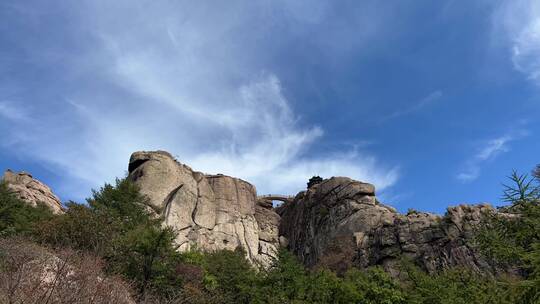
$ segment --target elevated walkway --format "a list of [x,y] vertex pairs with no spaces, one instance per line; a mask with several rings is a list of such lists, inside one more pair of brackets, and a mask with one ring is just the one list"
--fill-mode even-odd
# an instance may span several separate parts
[[259,199],[264,199],[273,201],[277,201],[288,202],[293,200],[294,198],[294,196],[288,195],[272,194],[268,194],[266,195],[261,195],[256,197]]

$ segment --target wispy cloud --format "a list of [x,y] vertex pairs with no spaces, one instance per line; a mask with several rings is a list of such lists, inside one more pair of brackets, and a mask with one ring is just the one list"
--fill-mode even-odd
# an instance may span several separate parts
[[407,108],[401,109],[394,112],[389,115],[382,118],[382,121],[387,121],[399,117],[407,115],[420,111],[429,105],[439,100],[444,94],[438,90],[431,93],[427,96],[423,98]]
[[6,101],[0,101],[0,117],[7,119],[11,121],[25,121],[29,119],[27,111],[23,108],[19,106],[15,105],[15,103],[14,102]]
[[511,59],[515,69],[525,74],[530,79],[540,85],[540,2],[533,0],[524,0],[522,1],[504,1],[494,15],[494,19],[497,25],[496,29],[505,33],[510,45]]
[[[65,172],[65,188],[60,193],[85,197],[89,189],[122,174],[126,169],[130,153],[137,150],[166,149],[195,169],[211,173],[223,173],[241,177],[254,183],[261,192],[276,192],[293,193],[305,187],[306,179],[315,174],[325,176],[344,175],[375,183],[381,190],[395,183],[399,175],[398,168],[381,165],[374,156],[356,149],[313,155],[309,152],[325,134],[321,127],[305,123],[285,96],[280,78],[265,65],[273,46],[261,43],[259,37],[269,35],[269,25],[283,23],[272,18],[287,18],[288,28],[295,29],[296,25],[315,24],[325,15],[323,10],[283,6],[260,9],[247,4],[213,4],[211,10],[203,4],[182,5],[155,3],[145,5],[119,1],[107,6],[94,1],[87,1],[81,10],[69,11],[70,27],[59,29],[73,31],[47,43],[57,44],[67,36],[77,37],[84,32],[84,43],[78,41],[78,51],[62,59],[62,68],[78,78],[69,81],[70,86],[57,92],[65,99],[55,100],[56,108],[45,107],[46,114],[38,119],[9,126],[8,136],[25,139],[16,146],[3,147],[44,163],[53,170]],[[288,35],[283,28],[279,35]]]
[[470,182],[475,180],[480,176],[482,167],[484,163],[491,161],[497,158],[499,155],[509,151],[510,149],[509,143],[527,135],[527,132],[522,130],[518,132],[512,132],[499,137],[488,140],[482,143],[482,145],[472,157],[465,163],[463,171],[457,174],[456,178],[463,182]]

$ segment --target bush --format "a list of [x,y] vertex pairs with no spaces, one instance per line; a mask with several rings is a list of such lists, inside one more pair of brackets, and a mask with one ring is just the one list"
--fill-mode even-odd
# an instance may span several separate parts
[[119,235],[121,230],[120,224],[104,214],[99,214],[89,207],[84,205],[71,202],[66,205],[66,213],[53,218],[36,223],[37,227],[35,235],[42,242],[57,247],[68,247],[87,251],[100,256],[105,256],[110,249],[112,243]]
[[203,283],[206,289],[211,291],[220,293],[223,297],[225,303],[250,303],[258,286],[259,274],[246,258],[244,251],[239,249],[234,251],[222,250],[203,254],[203,259],[202,266],[206,273],[203,279]]
[[102,271],[103,263],[99,258],[87,254],[65,249],[57,251],[53,251],[20,238],[2,238],[0,242],[0,303],[92,303],[96,304],[103,303],[132,303],[130,287],[118,277],[107,277]]
[[414,268],[408,267],[407,271],[408,281],[407,291],[408,295],[408,303],[413,304],[505,304],[516,303],[517,296],[513,289],[513,282],[509,280],[499,280],[498,282],[495,278],[481,275],[467,269],[449,269],[436,274],[429,274]]
[[237,288],[229,289],[232,295],[243,295],[242,298],[229,297],[227,303],[343,303],[389,304],[394,303],[405,303],[405,298],[398,283],[380,268],[375,268],[364,271],[353,269],[349,270],[344,276],[340,277],[330,270],[322,269],[310,271],[306,270],[291,253],[281,249],[277,259],[270,269],[254,273],[245,268],[240,271],[232,271],[235,275],[228,277],[226,281],[218,280],[218,286],[223,286],[223,282],[233,282]]
[[[242,250],[230,251],[224,250],[204,253],[197,250],[178,254],[174,244],[175,234],[170,228],[164,228],[162,220],[148,208],[148,200],[132,182],[119,178],[113,186],[108,184],[93,193],[86,204],[68,203],[65,214],[53,215],[44,205],[34,209],[13,196],[4,185],[0,185],[0,235],[20,235],[38,240],[38,244],[15,238],[0,239],[0,303],[17,301],[63,303],[84,303],[94,299],[95,303],[121,302],[129,297],[125,293],[130,291],[122,281],[128,281],[138,303],[205,303],[215,304],[238,303],[286,303],[433,304],[468,303],[477,304],[540,303],[540,188],[536,181],[515,173],[510,177],[517,186],[505,187],[504,198],[513,204],[505,210],[515,215],[509,217],[491,216],[479,231],[476,242],[484,254],[496,261],[499,268],[517,269],[524,279],[486,276],[465,269],[450,269],[434,274],[428,274],[405,262],[399,280],[392,277],[378,266],[364,270],[352,268],[351,263],[355,257],[354,245],[350,239],[335,239],[315,269],[307,269],[289,252],[282,249],[269,269],[256,269],[246,258]],[[44,275],[55,280],[43,280]]]
[[109,272],[114,273],[121,274],[129,280],[133,281],[139,293],[141,298],[145,296],[147,292],[157,295],[162,295],[166,297],[172,297],[182,286],[182,278],[176,274],[176,270],[180,261],[180,256],[172,245],[174,239],[174,235],[170,229],[158,227],[151,225],[140,225],[119,238],[113,245],[112,252],[107,258],[109,265]]
[[30,235],[34,230],[34,225],[38,222],[51,218],[54,216],[50,209],[43,204],[33,207],[15,197],[4,182],[0,182],[0,236],[5,236],[19,234]]
[[354,269],[350,270],[345,277],[345,282],[352,285],[359,292],[360,296],[356,303],[377,304],[396,304],[405,303],[405,295],[397,281],[394,279],[380,267],[373,267],[364,272]]
[[98,191],[93,191],[92,197],[87,200],[87,205],[77,204],[72,202],[67,204],[67,209],[65,214],[38,223],[38,229],[37,237],[41,242],[52,245],[57,248],[67,247],[86,251],[101,257],[107,262],[106,271],[111,274],[121,275],[135,286],[141,298],[145,298],[148,292],[157,295],[169,296],[181,287],[181,278],[174,275],[176,264],[180,262],[179,255],[176,251],[173,242],[175,236],[172,230],[162,227],[162,220],[148,212],[148,199],[140,193],[136,185],[126,179],[117,179],[115,185],[106,184]]

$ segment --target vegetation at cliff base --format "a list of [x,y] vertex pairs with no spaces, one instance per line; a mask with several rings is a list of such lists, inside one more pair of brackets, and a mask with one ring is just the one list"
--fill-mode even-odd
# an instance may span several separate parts
[[520,302],[515,303],[540,303],[540,173],[537,168],[533,177],[515,172],[509,177],[512,185],[505,185],[503,197],[510,205],[502,209],[508,216],[493,215],[487,220],[478,234],[477,239],[483,253],[495,261],[501,266],[514,269],[524,279],[516,284],[521,293]]
[[[493,216],[483,225],[476,239],[480,250],[492,258],[502,267],[515,270],[514,275],[484,275],[465,269],[448,269],[439,273],[428,274],[409,261],[404,260],[399,274],[392,276],[379,267],[364,269],[352,268],[339,275],[324,268],[307,269],[289,252],[282,250],[272,265],[268,269],[257,268],[247,260],[243,251],[218,251],[205,253],[197,250],[179,253],[174,242],[175,232],[162,226],[162,219],[152,213],[147,200],[128,179],[118,179],[114,185],[106,184],[89,198],[86,204],[68,203],[65,214],[54,215],[42,207],[30,207],[12,195],[6,185],[0,185],[0,303],[39,302],[42,295],[50,303],[129,303],[128,298],[140,303],[341,303],[380,304],[523,303],[539,303],[540,269],[540,213],[538,179],[528,179],[525,175],[513,174],[511,180],[515,185],[504,188],[505,197],[511,204],[503,210],[514,216],[505,217]],[[52,274],[54,285],[44,285],[39,276],[28,275],[29,269],[38,274],[46,270]],[[72,281],[88,289],[68,289]],[[29,290],[47,290],[43,295]],[[80,274],[76,278],[70,277],[70,273]]]
[[4,182],[0,182],[0,237],[18,234],[29,234],[34,228],[33,224],[52,218],[53,215],[49,208],[41,204],[35,207],[30,206],[26,203],[13,196],[7,186]]

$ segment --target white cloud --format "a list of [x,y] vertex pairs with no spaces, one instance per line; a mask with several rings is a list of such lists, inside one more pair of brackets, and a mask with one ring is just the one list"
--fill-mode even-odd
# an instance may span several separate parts
[[494,16],[497,31],[503,30],[506,34],[510,44],[511,58],[515,69],[523,73],[530,79],[540,85],[540,2],[533,0],[522,0],[520,1],[505,1],[496,12]]
[[456,178],[463,182],[470,182],[475,180],[481,175],[481,168],[484,163],[494,160],[501,154],[510,151],[509,143],[518,139],[526,135],[526,131],[521,131],[519,132],[513,132],[487,141],[482,144],[482,147],[477,150],[476,154],[465,163],[463,171],[457,174]]
[[[398,177],[398,168],[380,166],[375,157],[356,150],[331,152],[321,155],[312,153],[324,132],[320,127],[305,124],[284,94],[279,78],[266,67],[272,41],[262,44],[259,37],[269,34],[267,18],[275,18],[267,9],[262,17],[249,5],[229,4],[209,9],[204,4],[175,6],[167,4],[137,5],[128,2],[105,6],[90,0],[81,11],[75,12],[71,29],[80,29],[92,43],[81,44],[89,48],[67,57],[70,73],[80,77],[79,82],[64,91],[65,100],[60,103],[59,109],[49,109],[31,121],[13,125],[9,133],[12,138],[25,139],[8,148],[40,161],[57,171],[65,172],[65,186],[59,193],[79,197],[87,195],[89,189],[124,173],[130,153],[137,150],[167,150],[195,169],[210,173],[222,173],[240,177],[254,183],[261,193],[293,193],[304,188],[308,178],[315,174],[327,177],[341,175],[372,182],[381,190],[395,183]],[[323,12],[315,10],[303,16],[296,6],[294,12],[286,14],[293,24],[316,23]]]

